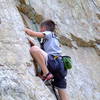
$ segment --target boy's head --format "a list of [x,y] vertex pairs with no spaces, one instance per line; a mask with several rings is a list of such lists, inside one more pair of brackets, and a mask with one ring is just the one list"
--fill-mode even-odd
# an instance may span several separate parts
[[51,20],[45,20],[47,21],[43,21],[40,25],[40,31],[42,32],[46,31],[50,31],[54,32],[55,30],[55,26],[56,24]]

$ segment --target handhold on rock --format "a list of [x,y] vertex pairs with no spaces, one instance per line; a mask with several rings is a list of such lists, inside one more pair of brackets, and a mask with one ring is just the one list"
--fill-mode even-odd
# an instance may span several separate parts
[[0,20],[0,25],[1,23],[1,18]]

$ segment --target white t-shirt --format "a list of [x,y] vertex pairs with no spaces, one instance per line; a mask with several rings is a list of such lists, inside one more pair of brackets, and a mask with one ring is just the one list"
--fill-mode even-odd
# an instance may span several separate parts
[[47,54],[51,54],[56,56],[57,55],[61,55],[61,50],[59,42],[55,34],[53,34],[55,33],[50,31],[47,31],[43,32],[45,35],[44,40],[43,38],[44,42],[44,46],[43,44],[44,50]]

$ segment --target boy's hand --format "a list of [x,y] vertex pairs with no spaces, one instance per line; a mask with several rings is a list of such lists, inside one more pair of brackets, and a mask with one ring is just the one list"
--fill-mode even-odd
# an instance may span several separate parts
[[27,32],[27,29],[29,28],[24,28],[24,31]]
[[32,40],[31,40],[28,38],[27,38],[29,42],[31,47],[35,45]]

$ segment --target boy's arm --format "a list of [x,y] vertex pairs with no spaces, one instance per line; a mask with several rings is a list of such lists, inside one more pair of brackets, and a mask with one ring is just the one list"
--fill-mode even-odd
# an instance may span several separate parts
[[30,29],[26,28],[23,30],[29,35],[35,37],[43,38],[44,36],[45,35],[41,32],[36,32]]

